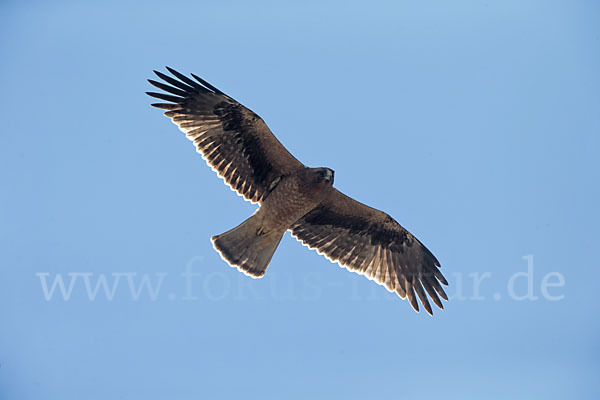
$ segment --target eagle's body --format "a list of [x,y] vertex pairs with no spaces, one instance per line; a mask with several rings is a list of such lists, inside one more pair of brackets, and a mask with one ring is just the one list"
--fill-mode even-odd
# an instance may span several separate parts
[[296,171],[292,172],[289,176],[282,177],[264,201],[261,201],[261,205],[257,213],[263,220],[262,224],[267,231],[278,230],[283,229],[284,231],[290,228],[292,224],[305,215],[322,201],[328,193],[329,189],[333,183],[333,174],[331,173],[330,178],[326,179],[320,176],[321,171],[331,171],[325,168],[311,168],[301,167]]
[[214,246],[223,258],[246,274],[255,278],[263,276],[274,252],[284,233],[296,222],[319,204],[327,195],[333,182],[333,172],[325,168],[314,168],[300,167],[288,175],[278,178],[270,184],[270,190],[255,214],[234,229],[212,238]]
[[261,205],[259,209],[248,219],[234,229],[212,238],[214,246],[226,261],[248,275],[255,277],[263,276],[275,250],[287,229],[303,243],[350,270],[364,275],[409,300],[414,309],[419,311],[417,296],[428,312],[432,313],[426,292],[438,307],[444,308],[439,298],[448,299],[441,285],[448,283],[439,270],[440,264],[430,251],[387,214],[353,200],[333,187],[334,173],[330,168],[309,168],[292,156],[274,136],[260,117],[207,82],[192,74],[196,81],[168,68],[177,79],[155,71],[169,85],[151,80],[151,84],[171,94],[149,92],[152,96],[169,102],[152,105],[167,110],[165,115],[171,118],[196,146],[199,153],[229,186],[250,201]]

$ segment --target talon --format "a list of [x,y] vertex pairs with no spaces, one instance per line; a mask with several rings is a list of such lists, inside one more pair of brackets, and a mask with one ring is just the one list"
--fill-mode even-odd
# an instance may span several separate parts
[[266,236],[270,234],[271,232],[272,231],[267,232],[263,226],[260,226],[257,230],[256,232],[257,236]]

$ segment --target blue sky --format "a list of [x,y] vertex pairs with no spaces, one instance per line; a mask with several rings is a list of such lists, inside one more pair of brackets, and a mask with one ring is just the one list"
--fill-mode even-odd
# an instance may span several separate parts
[[[306,399],[405,397],[460,399],[597,398],[600,394],[600,324],[596,304],[599,183],[600,83],[600,8],[595,1],[313,2],[286,6],[278,2],[26,2],[5,1],[0,4],[1,135],[0,164],[0,399],[102,399],[275,398]],[[147,78],[166,65],[201,76],[262,116],[283,144],[306,165],[333,167],[338,189],[395,217],[434,252],[448,277],[450,302],[432,317],[414,313],[408,304],[362,277],[347,272],[285,235],[263,280],[251,280],[223,263],[208,239],[233,227],[252,214],[254,207],[231,192],[204,163],[181,132],[149,104]],[[109,291],[92,292],[103,277]],[[50,288],[60,278],[66,294]]]

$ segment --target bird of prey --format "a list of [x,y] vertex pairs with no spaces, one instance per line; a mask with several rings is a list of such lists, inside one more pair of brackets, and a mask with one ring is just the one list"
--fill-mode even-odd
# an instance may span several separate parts
[[427,295],[440,308],[444,308],[440,299],[449,300],[441,285],[448,284],[439,269],[441,264],[422,243],[387,214],[363,204],[345,195],[333,187],[334,171],[329,168],[310,168],[298,161],[276,138],[258,115],[204,80],[193,74],[193,79],[167,67],[172,76],[154,71],[163,82],[148,80],[151,84],[165,92],[146,92],[150,96],[165,101],[151,105],[166,111],[165,115],[183,131],[205,160],[230,187],[248,200],[261,206],[252,216],[235,228],[212,238],[214,247],[228,263],[247,275],[257,278],[263,276],[283,235],[287,230],[304,244],[349,270],[365,276],[410,302],[415,311],[419,311],[418,298],[428,313],[433,314]]

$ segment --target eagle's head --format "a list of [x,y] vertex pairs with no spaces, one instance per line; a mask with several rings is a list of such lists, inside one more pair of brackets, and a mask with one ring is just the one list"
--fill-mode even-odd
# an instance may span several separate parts
[[316,178],[318,182],[324,182],[330,185],[333,185],[334,181],[334,172],[332,169],[323,167],[324,168],[314,168],[315,172]]

